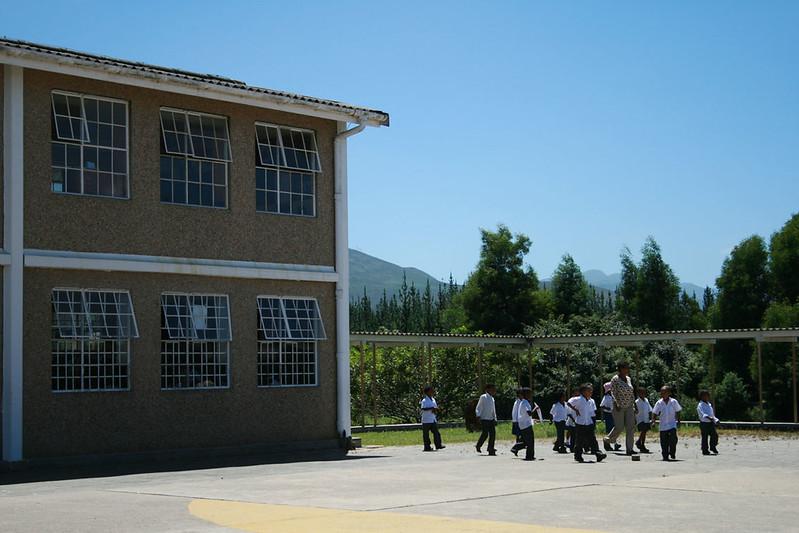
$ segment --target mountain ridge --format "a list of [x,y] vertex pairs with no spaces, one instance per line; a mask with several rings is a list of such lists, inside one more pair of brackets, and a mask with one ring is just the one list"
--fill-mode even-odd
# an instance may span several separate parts
[[[412,284],[419,290],[423,291],[429,281],[432,293],[437,294],[440,286],[447,287],[449,282],[440,280],[416,267],[404,267],[354,249],[350,249],[350,295],[351,299],[361,298],[366,290],[366,294],[374,304],[382,297],[384,290],[389,299],[401,289],[404,273],[408,286]],[[621,273],[607,274],[599,269],[587,269],[582,272],[588,284],[599,290],[614,293],[621,280]],[[702,298],[704,287],[688,282],[681,282],[680,287],[690,296],[694,296],[698,299]],[[551,278],[541,280],[542,286],[547,287],[551,284]]]

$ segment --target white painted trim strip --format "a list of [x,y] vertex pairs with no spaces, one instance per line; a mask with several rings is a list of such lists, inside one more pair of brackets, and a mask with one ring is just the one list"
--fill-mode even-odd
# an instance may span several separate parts
[[2,460],[14,463],[23,459],[23,316],[24,287],[23,282],[24,214],[24,88],[22,68],[6,65],[4,69],[3,137],[4,229],[4,244],[7,254],[7,265],[3,269],[3,330],[2,348],[3,372],[2,395]]
[[162,74],[97,64],[83,64],[80,60],[64,57],[54,58],[36,57],[35,53],[9,53],[9,50],[0,50],[0,63],[51,72],[132,86],[229,102],[332,120],[363,123],[373,126],[387,125],[387,120],[384,115],[357,109],[348,110],[321,103],[301,101],[284,96],[247,91],[239,88],[219,86],[196,80],[178,79]]
[[6,266],[10,265],[11,261],[11,257],[10,253],[4,250],[0,250],[0,266]]
[[337,282],[339,278],[333,266],[236,261],[121,254],[25,249],[24,267],[41,268],[172,274],[235,278],[322,282]]

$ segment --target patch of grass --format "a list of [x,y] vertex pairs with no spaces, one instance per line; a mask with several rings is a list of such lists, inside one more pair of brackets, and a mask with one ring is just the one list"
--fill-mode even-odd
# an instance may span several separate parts
[[[358,433],[354,436],[361,437],[363,446],[422,446],[422,430],[409,430],[397,431],[371,432]],[[746,437],[767,440],[771,438],[799,438],[798,433],[760,430],[719,430],[720,436],[725,437]],[[479,436],[479,432],[469,432],[464,427],[440,429],[444,444],[455,443],[476,442]],[[555,439],[555,426],[545,422],[545,424],[535,424],[535,436],[537,443],[547,443]],[[500,422],[497,427],[497,441],[512,441],[516,439],[511,432],[511,424],[507,422]],[[682,425],[679,429],[679,437],[700,437],[699,427]],[[653,430],[649,432],[647,439],[650,446],[658,437],[657,425]],[[601,439],[604,434],[604,427],[601,423],[597,429],[597,438]],[[619,442],[623,444],[623,436]]]

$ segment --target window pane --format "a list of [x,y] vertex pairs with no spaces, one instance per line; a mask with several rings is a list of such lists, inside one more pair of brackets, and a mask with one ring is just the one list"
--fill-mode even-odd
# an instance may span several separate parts
[[258,297],[257,301],[260,323],[260,330],[259,332],[261,340],[281,339],[288,337],[284,312],[279,298]]
[[311,299],[295,299],[285,298],[282,300],[289,329],[289,337],[293,339],[310,339],[321,340],[326,338],[317,302]]

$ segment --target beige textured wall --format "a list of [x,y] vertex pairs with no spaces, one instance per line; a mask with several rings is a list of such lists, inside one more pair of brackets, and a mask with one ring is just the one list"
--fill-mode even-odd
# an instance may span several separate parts
[[[27,70],[25,74],[25,247],[30,248],[120,253],[322,265],[334,265],[334,219],[333,146],[336,122],[222,102],[37,71]],[[51,92],[54,88],[122,99],[129,101],[130,177],[130,201],[56,194],[50,191]],[[161,105],[228,116],[233,160],[229,167],[228,209],[223,210],[160,203],[159,180],[160,131],[158,110]],[[311,218],[255,213],[255,139],[254,124],[257,120],[316,130],[323,172],[317,174],[317,217]]]
[[[336,435],[335,295],[333,284],[259,281],[201,277],[34,269],[25,269],[24,394],[24,454],[26,458],[163,449],[213,447],[302,440],[333,439]],[[131,391],[125,392],[51,393],[51,320],[50,291],[55,286],[130,289],[141,337],[131,342]],[[224,293],[229,295],[233,338],[230,351],[231,388],[222,390],[192,391],[160,391],[160,294],[164,291],[180,291]],[[319,343],[319,386],[305,388],[257,389],[257,319],[256,296],[260,294],[315,296],[319,301],[328,339]]]

